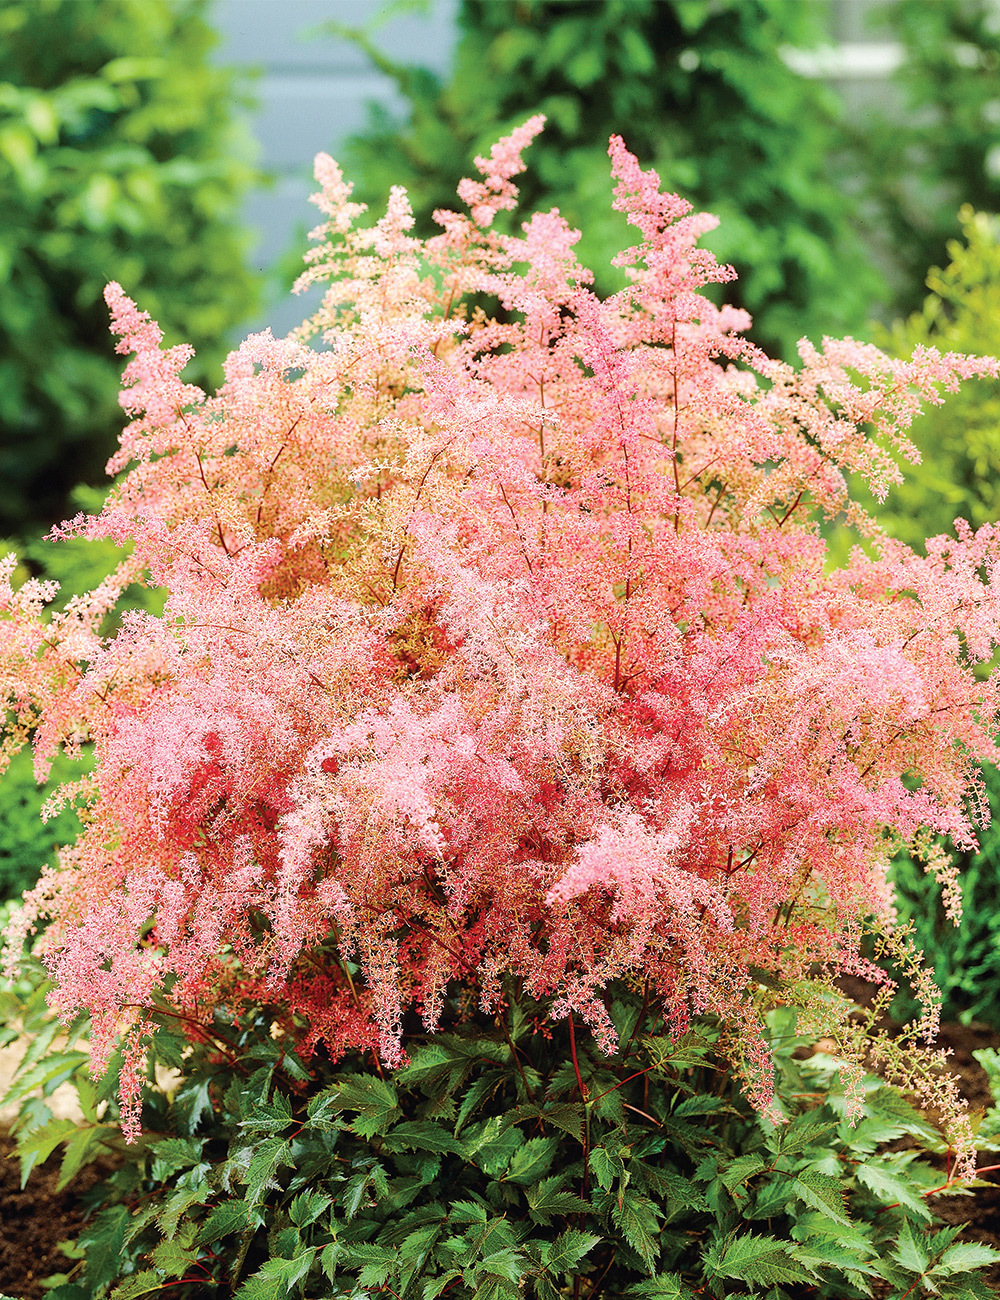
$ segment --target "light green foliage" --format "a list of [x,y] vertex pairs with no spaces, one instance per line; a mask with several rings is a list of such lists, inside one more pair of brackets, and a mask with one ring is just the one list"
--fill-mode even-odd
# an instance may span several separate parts
[[243,238],[235,219],[241,197],[252,179],[245,143],[232,125],[233,78],[208,60],[213,35],[203,18],[204,0],[4,0],[0,13],[0,339],[0,535],[62,516],[67,491],[79,481],[98,481],[122,418],[116,402],[120,364],[111,344],[102,291],[107,280],[119,279],[163,325],[170,341],[195,343],[203,377],[219,362],[227,331],[246,317],[255,302],[256,290],[243,261]]
[[[823,1055],[797,1061],[794,1013],[773,1012],[778,1101],[788,1121],[777,1125],[751,1112],[713,1056],[717,1027],[703,1020],[678,1042],[643,1035],[639,997],[625,992],[610,1008],[625,1045],[623,1053],[606,1059],[580,1031],[575,1038],[583,1097],[564,1025],[549,1037],[537,1032],[537,1006],[522,998],[495,1020],[463,1023],[414,1047],[408,1066],[383,1078],[359,1060],[303,1065],[262,1007],[226,1008],[203,1030],[163,1016],[153,1042],[151,1062],[180,1068],[169,1094],[152,1084],[147,1091],[142,1142],[124,1151],[114,1133],[114,1080],[89,1088],[82,1127],[52,1121],[44,1101],[25,1101],[18,1137],[25,1169],[62,1144],[66,1172],[117,1143],[121,1166],[88,1197],[92,1212],[51,1300],[126,1300],[168,1289],[179,1300],[214,1295],[260,1300],[289,1296],[352,1300],[377,1292],[420,1300],[446,1295],[456,1300],[555,1300],[573,1294],[689,1300],[696,1296],[840,1300],[873,1296],[980,1300],[990,1294],[976,1272],[1000,1256],[935,1225],[927,1196],[943,1179],[927,1158],[941,1142],[898,1093],[872,1077],[861,1085],[861,1123],[851,1124],[837,1060]],[[86,1074],[81,1052],[47,1045],[38,977],[7,997],[41,1038],[16,1093]]]
[[[974,527],[1000,520],[1000,384],[995,380],[972,379],[943,406],[927,408],[909,432],[922,457],[918,465],[904,465],[904,483],[892,489],[884,505],[876,508],[879,520],[892,535],[917,548],[927,536],[953,532],[955,518],[962,517]],[[896,356],[909,356],[919,347],[995,356],[1000,355],[1000,218],[964,208],[961,213],[963,239],[948,242],[949,263],[943,268],[931,268],[926,281],[929,291],[920,310],[881,335],[879,345]]]
[[477,152],[485,153],[494,140],[538,110],[548,116],[546,131],[533,145],[522,191],[527,211],[557,206],[570,223],[584,230],[579,254],[604,291],[621,287],[608,265],[613,254],[633,241],[620,214],[594,217],[608,210],[607,137],[618,132],[644,165],[655,165],[665,185],[722,218],[721,228],[706,241],[722,260],[734,263],[741,277],[728,299],[751,310],[759,343],[790,352],[799,336],[856,331],[866,319],[879,284],[848,224],[849,202],[838,183],[838,102],[828,89],[791,71],[778,52],[785,45],[808,47],[823,39],[823,8],[794,0],[495,0],[466,0],[460,10],[461,33],[452,73],[444,84],[425,70],[395,67],[378,54],[378,37],[354,34],[380,68],[395,76],[411,108],[407,126],[376,113],[370,131],[347,147],[348,173],[363,178],[357,194],[372,205],[384,204],[390,184],[405,184],[425,229],[434,208],[453,206],[455,187]]

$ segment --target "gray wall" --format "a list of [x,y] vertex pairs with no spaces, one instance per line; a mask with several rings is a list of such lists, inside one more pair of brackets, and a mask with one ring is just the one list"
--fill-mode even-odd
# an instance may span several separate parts
[[[307,197],[316,189],[311,174],[313,156],[322,149],[336,157],[339,142],[365,125],[367,103],[373,101],[397,110],[404,106],[390,78],[372,69],[364,55],[350,42],[330,36],[309,36],[310,29],[332,20],[353,27],[363,27],[386,7],[383,0],[216,0],[211,17],[222,39],[216,53],[217,62],[258,71],[250,90],[259,107],[249,113],[249,125],[260,146],[259,164],[273,176],[273,186],[250,197],[245,215],[255,234],[253,265],[264,272],[299,243],[304,251],[304,233],[320,219]],[[377,45],[391,58],[445,72],[453,48],[458,0],[430,0],[426,15],[411,13],[394,18],[378,28]],[[300,322],[307,304],[281,293],[252,328],[268,324],[280,335]]]

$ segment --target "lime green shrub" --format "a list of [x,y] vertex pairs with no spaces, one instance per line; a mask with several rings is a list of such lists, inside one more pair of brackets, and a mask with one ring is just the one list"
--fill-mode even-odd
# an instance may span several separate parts
[[[995,380],[971,380],[945,407],[931,407],[914,424],[909,432],[922,457],[918,465],[906,465],[903,483],[893,488],[878,515],[892,534],[915,546],[925,537],[951,531],[958,516],[975,527],[1000,519],[1000,387]],[[880,344],[897,356],[909,355],[919,346],[993,355],[1000,355],[1000,218],[964,208],[960,214],[963,239],[948,242],[949,265],[932,269],[925,280],[930,291],[920,310],[885,333]]]
[[[665,185],[722,217],[721,227],[707,243],[739,272],[736,302],[754,314],[757,341],[789,353],[799,337],[860,330],[880,284],[855,238],[837,168],[839,102],[829,89],[792,71],[780,55],[783,45],[807,47],[823,39],[822,8],[792,0],[492,0],[465,0],[460,10],[460,38],[451,75],[445,83],[425,70],[395,66],[380,55],[377,36],[352,33],[378,66],[396,78],[410,106],[408,125],[376,110],[368,135],[355,139],[345,152],[361,199],[377,206],[392,183],[404,184],[426,232],[434,208],[453,206],[455,187],[473,157],[536,109],[547,116],[546,134],[534,147],[532,168],[521,189],[527,210],[557,205],[570,224],[584,229],[578,253],[584,266],[608,267],[612,254],[631,242],[620,214],[594,219],[605,208],[606,148],[599,142],[620,131],[644,165],[655,165]],[[604,292],[621,287],[606,270],[597,285]]]
[[67,491],[79,481],[98,481],[121,424],[116,400],[120,367],[107,336],[102,287],[115,276],[135,287],[175,339],[194,342],[209,376],[224,352],[226,332],[245,318],[255,302],[255,287],[243,260],[244,239],[236,221],[238,205],[253,176],[232,120],[233,78],[208,62],[214,35],[204,19],[204,0],[5,0],[0,9],[0,323],[0,536],[62,517]]

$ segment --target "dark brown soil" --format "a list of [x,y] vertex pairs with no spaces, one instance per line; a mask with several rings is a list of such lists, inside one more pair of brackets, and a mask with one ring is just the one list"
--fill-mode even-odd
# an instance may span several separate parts
[[[934,1212],[946,1224],[967,1224],[960,1239],[981,1243],[1000,1250],[1000,1169],[986,1169],[1000,1162],[1000,1156],[980,1156],[980,1162],[984,1167],[982,1178],[997,1185],[987,1188],[977,1188],[973,1196],[938,1196],[931,1201]],[[950,1052],[949,1068],[959,1078],[962,1092],[973,1112],[982,1112],[994,1103],[985,1072],[971,1053],[983,1048],[1000,1046],[1000,1036],[987,1026],[974,1023],[968,1026],[950,1023],[942,1025],[937,1044]],[[1000,1294],[1000,1265],[995,1265],[978,1275]]]
[[33,1173],[25,1190],[20,1188],[20,1163],[12,1154],[16,1143],[6,1134],[0,1134],[0,1294],[22,1300],[42,1300],[45,1293],[39,1282],[52,1274],[69,1271],[71,1264],[59,1250],[58,1244],[74,1237],[83,1222],[77,1199],[102,1176],[95,1166],[88,1167],[64,1190],[56,1191],[60,1161],[53,1159]]

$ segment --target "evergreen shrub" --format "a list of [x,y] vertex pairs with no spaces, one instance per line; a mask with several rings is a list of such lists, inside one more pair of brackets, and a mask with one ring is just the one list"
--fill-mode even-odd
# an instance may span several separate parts
[[0,274],[4,282],[0,317],[0,536],[25,533],[63,517],[70,491],[80,482],[98,483],[116,440],[118,371],[107,339],[102,292],[107,279],[117,277],[138,288],[170,332],[200,344],[199,375],[215,380],[227,333],[246,318],[256,301],[256,287],[244,262],[245,240],[238,221],[239,204],[253,178],[246,143],[233,121],[234,77],[209,61],[214,35],[204,18],[204,0],[7,0],[0,10]]

